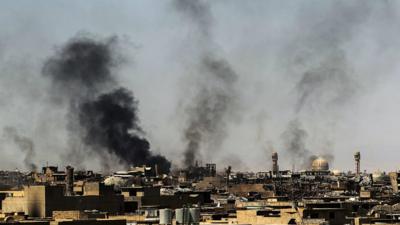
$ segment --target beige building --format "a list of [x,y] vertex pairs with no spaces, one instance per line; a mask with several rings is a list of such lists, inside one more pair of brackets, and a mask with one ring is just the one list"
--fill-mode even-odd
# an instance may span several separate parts
[[23,196],[18,196],[6,197],[2,202],[2,209],[3,213],[22,212],[31,217],[51,217],[53,212],[53,211],[80,210],[96,210],[113,213],[123,212],[123,196],[114,194],[115,193],[100,185],[91,185],[88,189],[87,195],[79,196],[64,196],[64,186],[51,186],[39,185],[37,186],[25,186]]

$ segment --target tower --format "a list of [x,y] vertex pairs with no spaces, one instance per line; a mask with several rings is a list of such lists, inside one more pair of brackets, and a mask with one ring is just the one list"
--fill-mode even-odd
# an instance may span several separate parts
[[360,157],[360,152],[356,152],[354,155],[355,163],[355,171],[356,175],[359,175],[360,173],[360,161],[361,155]]
[[277,175],[279,171],[278,160],[278,154],[277,152],[273,152],[272,155],[272,163],[273,161],[272,170],[273,174]]
[[70,196],[74,195],[73,194],[74,177],[74,168],[70,166],[67,166],[66,169],[66,180],[65,178],[66,186],[66,190],[65,195]]

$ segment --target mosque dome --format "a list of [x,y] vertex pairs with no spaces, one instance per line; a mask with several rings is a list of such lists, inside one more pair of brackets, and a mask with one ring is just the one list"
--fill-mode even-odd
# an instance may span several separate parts
[[326,160],[321,157],[320,157],[316,159],[312,162],[312,170],[315,171],[329,171],[329,164]]

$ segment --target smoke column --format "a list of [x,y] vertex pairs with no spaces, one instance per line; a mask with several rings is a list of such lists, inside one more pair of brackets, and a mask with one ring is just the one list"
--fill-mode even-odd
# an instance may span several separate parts
[[96,41],[89,37],[83,35],[79,35],[70,40],[65,46],[58,50],[54,56],[48,59],[43,68],[43,72],[44,76],[49,77],[53,84],[51,92],[54,96],[58,98],[62,97],[72,101],[72,103],[78,103],[94,97],[109,86],[114,86],[114,79],[111,72],[121,63],[113,50],[113,46],[117,45],[117,39],[114,37],[101,41]]
[[188,118],[187,124],[184,130],[184,137],[187,144],[184,153],[184,165],[187,167],[193,166],[198,159],[201,158],[201,151],[207,153],[211,153],[219,150],[226,135],[226,120],[230,118],[236,106],[237,91],[235,87],[238,76],[226,59],[217,57],[213,50],[215,46],[211,33],[212,17],[209,6],[204,1],[196,0],[176,0],[174,3],[175,9],[193,24],[197,30],[196,34],[202,46],[197,46],[200,60],[197,72],[202,78],[196,94],[188,106],[186,111]]
[[71,150],[69,160],[73,160],[78,163],[75,159],[88,154],[96,154],[101,157],[106,168],[110,167],[109,156],[116,156],[120,162],[126,165],[158,165],[162,172],[168,172],[171,164],[165,157],[153,154],[150,150],[150,143],[144,138],[138,136],[143,134],[137,114],[138,101],[134,97],[132,92],[119,86],[115,80],[115,69],[123,59],[115,51],[118,40],[114,37],[104,40],[96,40],[87,36],[79,35],[72,39],[53,56],[49,58],[43,68],[43,74],[51,79],[52,85],[50,92],[54,97],[56,101],[68,101],[68,126]]
[[[307,27],[304,35],[294,39],[297,45],[303,46],[299,52],[291,52],[294,58],[292,67],[298,69],[292,73],[300,76],[294,88],[296,95],[296,102],[293,107],[294,115],[282,137],[293,162],[298,158],[302,159],[304,169],[309,167],[313,159],[317,157],[309,151],[305,151],[305,147],[307,132],[305,128],[302,128],[302,114],[310,114],[315,113],[328,115],[324,120],[329,121],[327,129],[332,134],[335,128],[334,125],[337,120],[335,117],[341,110],[345,106],[355,98],[358,88],[353,72],[346,55],[345,48],[342,47],[351,37],[356,28],[363,23],[370,10],[366,5],[357,5],[357,9],[341,3],[336,6],[340,9],[338,15],[337,10],[327,11],[323,21],[315,21],[315,24],[311,24]],[[331,153],[319,153],[320,156],[331,162],[335,159]],[[324,150],[331,152],[333,147],[333,142],[326,135],[324,140],[320,140],[331,143]],[[300,129],[303,134],[300,139],[297,134]]]
[[308,135],[306,131],[302,128],[302,124],[297,119],[290,121],[286,129],[281,136],[284,142],[284,147],[291,157],[291,162],[293,167],[298,166],[303,167],[308,163],[311,156],[310,151],[306,149],[306,139]]
[[33,162],[33,158],[35,155],[34,143],[33,142],[30,138],[22,136],[20,136],[15,128],[11,127],[4,127],[3,130],[3,137],[7,140],[14,142],[14,144],[18,146],[18,147],[25,155],[24,159],[23,161],[26,167],[31,171],[35,171],[38,167]]
[[344,104],[353,96],[357,87],[349,73],[350,68],[347,65],[345,56],[343,52],[338,50],[334,53],[330,53],[319,65],[314,68],[311,68],[304,73],[299,81],[296,85],[295,89],[297,93],[298,97],[295,109],[296,113],[300,113],[304,107],[308,106],[312,111],[313,107],[317,108],[321,106],[326,106],[330,108]]
[[[314,110],[320,110],[326,106],[329,110],[337,110],[344,105],[348,103],[357,94],[358,86],[353,69],[346,53],[346,44],[353,36],[357,34],[357,30],[362,26],[371,14],[371,6],[367,4],[347,4],[343,2],[336,4],[331,4],[338,8],[335,10],[326,10],[324,18],[313,21],[305,27],[305,34],[296,38],[296,45],[303,46],[298,51],[292,52],[294,58],[292,62],[297,71],[294,71],[299,78],[295,90],[297,93],[297,102],[295,106],[296,113],[300,113],[305,110],[309,111]],[[298,20],[306,19],[307,15],[301,15]]]
[[83,103],[80,107],[79,121],[81,125],[85,130],[84,143],[89,146],[94,150],[99,149],[104,149],[114,154],[120,159],[131,165],[149,165],[154,166],[156,163],[161,172],[169,172],[171,164],[165,157],[158,155],[154,155],[150,150],[150,143],[144,138],[137,136],[143,131],[138,123],[137,110],[138,103],[134,98],[132,94],[128,89],[120,88],[109,93],[100,95],[96,100]]

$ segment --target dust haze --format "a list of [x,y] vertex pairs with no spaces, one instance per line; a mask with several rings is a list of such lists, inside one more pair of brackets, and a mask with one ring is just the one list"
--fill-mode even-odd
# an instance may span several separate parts
[[[195,162],[217,162],[219,170],[232,163],[232,169],[259,170],[270,170],[270,152],[278,151],[281,169],[291,169],[297,158],[296,169],[306,168],[313,157],[322,156],[329,160],[331,168],[345,170],[353,168],[353,152],[359,151],[363,154],[362,169],[374,170],[384,165],[384,170],[397,170],[396,160],[400,144],[397,135],[400,125],[398,84],[399,32],[395,25],[399,23],[400,4],[393,1],[311,1],[279,2],[205,1],[170,0],[164,2],[137,1],[66,3],[63,10],[50,0],[45,8],[33,3],[5,2],[0,10],[0,127],[4,128],[0,143],[0,150],[3,154],[0,169],[33,169],[47,163],[62,166],[70,163],[97,170],[111,170],[115,167],[142,163],[161,164],[168,170],[170,165],[191,167]],[[119,107],[120,113],[127,116],[118,120],[107,107]],[[12,12],[23,8],[18,18]],[[71,18],[60,22],[62,17]],[[101,131],[112,129],[111,133]]]

